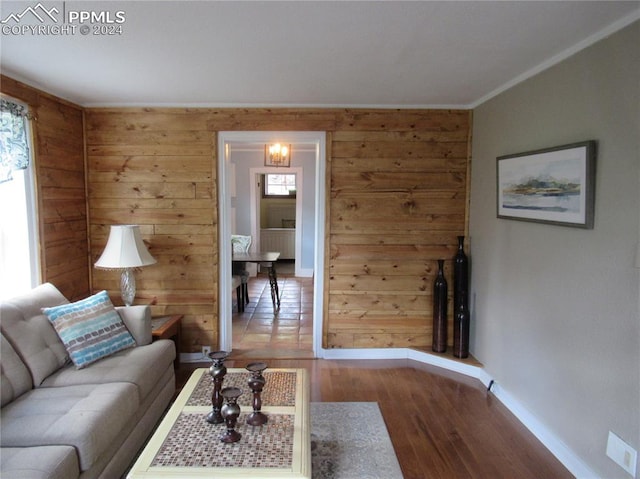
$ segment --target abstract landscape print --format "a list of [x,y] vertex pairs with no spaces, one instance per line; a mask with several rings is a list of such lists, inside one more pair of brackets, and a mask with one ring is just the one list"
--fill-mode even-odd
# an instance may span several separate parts
[[497,157],[497,217],[504,218],[547,223],[593,229],[595,165],[596,141],[589,141],[518,154]]

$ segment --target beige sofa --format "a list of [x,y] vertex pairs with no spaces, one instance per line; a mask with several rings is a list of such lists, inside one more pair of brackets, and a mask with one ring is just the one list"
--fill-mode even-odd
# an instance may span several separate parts
[[26,479],[117,478],[123,475],[169,404],[175,392],[174,343],[168,340],[152,342],[150,309],[145,305],[116,309],[135,341],[135,346],[118,352],[80,369],[70,362],[64,344],[41,309],[68,303],[67,299],[51,284],[44,284],[25,294],[0,303],[0,368],[1,372],[0,449],[0,475],[3,479],[22,478]]

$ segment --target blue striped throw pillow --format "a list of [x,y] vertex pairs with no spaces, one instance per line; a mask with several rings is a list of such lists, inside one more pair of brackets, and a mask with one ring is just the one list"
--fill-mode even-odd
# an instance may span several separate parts
[[135,341],[112,304],[106,291],[102,291],[92,296],[77,302],[48,308],[43,308],[43,312],[53,325],[64,345],[71,359],[78,369],[82,368],[98,360],[121,350],[135,346]]

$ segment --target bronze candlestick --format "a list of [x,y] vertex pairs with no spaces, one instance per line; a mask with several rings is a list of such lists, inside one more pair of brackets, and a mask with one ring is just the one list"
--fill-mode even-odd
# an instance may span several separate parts
[[267,423],[268,419],[266,415],[260,411],[262,403],[261,397],[261,393],[265,385],[266,381],[262,373],[267,367],[266,363],[260,362],[254,362],[246,366],[246,369],[252,373],[252,374],[248,381],[248,384],[253,394],[253,411],[247,418],[246,423],[252,426],[261,426]]
[[224,422],[221,412],[223,402],[223,398],[221,394],[222,385],[227,371],[223,361],[228,357],[228,352],[223,351],[210,352],[208,356],[213,362],[209,369],[209,373],[212,378],[214,386],[212,396],[212,411],[207,416],[206,420],[212,424],[220,424]]
[[223,416],[227,428],[226,432],[220,436],[220,440],[225,443],[233,443],[239,441],[242,435],[234,429],[241,411],[240,407],[237,403],[237,399],[242,393],[241,389],[234,387],[228,387],[221,390],[221,394],[226,401],[221,410],[222,418]]

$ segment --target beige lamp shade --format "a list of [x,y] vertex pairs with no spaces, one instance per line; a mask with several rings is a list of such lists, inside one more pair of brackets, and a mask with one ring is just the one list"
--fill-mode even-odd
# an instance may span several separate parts
[[156,263],[156,260],[151,256],[142,239],[138,225],[112,225],[107,243],[104,251],[96,263],[94,267],[108,269],[122,269],[142,267]]
[[123,301],[126,306],[132,306],[136,293],[136,283],[133,269],[153,264],[157,262],[151,255],[147,249],[140,235],[139,226],[135,225],[113,225],[110,230],[110,234],[103,253],[95,264],[95,267],[106,269],[118,269],[122,270],[120,283],[121,289],[121,294]]

